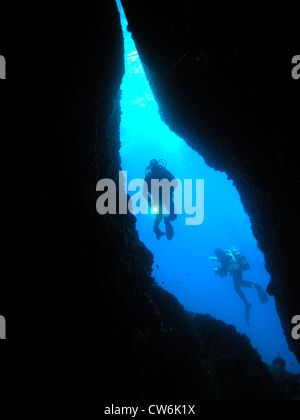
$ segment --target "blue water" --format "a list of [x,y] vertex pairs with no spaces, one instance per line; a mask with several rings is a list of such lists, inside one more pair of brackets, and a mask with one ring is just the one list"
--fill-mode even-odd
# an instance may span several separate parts
[[[133,40],[127,29],[127,22],[120,1],[116,0],[120,12],[125,44],[125,74],[121,88],[122,92],[121,106],[122,114],[120,130],[121,146],[120,150],[122,170],[128,172],[128,181],[145,176],[145,170],[151,159],[166,159],[169,171],[179,180],[190,179],[205,179],[205,213],[204,222],[198,226],[185,226],[185,215],[180,215],[174,223],[175,237],[169,242],[164,235],[158,242],[153,231],[155,215],[137,215],[137,228],[140,239],[154,255],[153,275],[157,283],[174,295],[187,311],[204,314],[209,314],[216,318],[236,327],[237,331],[247,335],[266,363],[270,364],[278,356],[282,357],[287,363],[286,369],[292,373],[300,373],[300,366],[295,357],[289,350],[281,326],[273,297],[265,306],[260,302],[255,289],[243,289],[249,301],[253,304],[250,328],[245,322],[245,305],[234,291],[232,277],[222,278],[214,274],[213,269],[216,265],[209,260],[209,256],[213,256],[215,248],[227,249],[234,246],[245,254],[252,269],[244,273],[244,279],[258,283],[266,290],[270,277],[265,267],[264,254],[259,250],[251,229],[251,223],[243,208],[239,194],[226,174],[219,172],[206,165],[204,159],[187,145],[185,141],[172,132],[159,116],[159,109],[151,90]],[[160,229],[164,230],[163,222]]]

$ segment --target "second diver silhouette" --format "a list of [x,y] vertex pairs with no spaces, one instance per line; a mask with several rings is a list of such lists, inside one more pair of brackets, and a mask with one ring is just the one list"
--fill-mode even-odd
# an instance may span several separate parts
[[220,263],[218,267],[214,268],[215,273],[223,278],[229,273],[232,274],[235,291],[245,304],[246,308],[246,315],[245,315],[247,324],[250,326],[250,313],[252,306],[248,301],[245,295],[241,289],[241,287],[251,288],[255,288],[262,303],[265,304],[270,300],[267,295],[259,284],[243,280],[243,270],[249,270],[250,266],[246,259],[244,255],[235,248],[232,248],[226,251],[219,249],[219,248],[215,250],[215,257],[210,257],[210,261],[215,261]]
[[[171,223],[177,219],[174,202],[174,190],[177,188],[178,184],[175,177],[166,169],[167,163],[164,159],[159,160],[152,159],[149,166],[146,169],[146,174],[143,194],[150,207],[156,215],[156,219],[154,225],[154,231],[158,240],[163,236],[166,235],[168,240],[174,239],[174,230]],[[165,179],[173,184],[173,191],[170,191],[169,199],[166,199],[162,193],[162,188],[159,189],[157,198],[151,188],[152,185],[151,180],[156,180],[161,181]],[[164,207],[166,208],[168,216],[164,216],[164,220],[166,229],[166,233],[162,232],[159,226],[163,218],[164,211]]]

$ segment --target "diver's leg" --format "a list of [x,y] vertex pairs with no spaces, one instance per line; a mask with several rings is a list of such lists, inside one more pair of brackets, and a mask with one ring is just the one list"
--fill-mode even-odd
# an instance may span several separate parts
[[243,272],[241,268],[237,270],[233,273],[233,275],[234,287],[236,292],[240,298],[241,298],[244,303],[246,307],[246,312],[245,316],[247,324],[250,326],[250,311],[252,307],[252,306],[248,301],[245,295],[241,290],[241,285],[242,287],[243,283],[248,283],[243,281]]
[[162,220],[163,216],[162,210],[160,206],[160,210],[159,212],[156,216],[156,219],[154,225],[154,231],[158,240],[164,235],[166,234],[160,230],[159,226]]
[[170,200],[170,202],[166,207],[169,213],[169,215],[164,217],[164,222],[165,222],[167,238],[168,240],[172,240],[174,236],[174,230],[171,224],[171,222],[175,221],[177,219],[177,215],[175,213],[175,208],[173,196],[172,196]]
[[241,287],[252,288],[256,285],[255,284],[251,282],[242,280],[240,284]]
[[243,286],[242,273],[242,269],[239,269],[234,272],[233,273],[233,279],[235,291],[247,306],[248,302],[247,299],[245,295],[241,290],[241,286]]
[[172,195],[170,201],[170,212],[169,210],[170,215],[168,216],[170,221],[175,221],[177,219],[177,215],[175,211],[174,196],[175,195]]
[[262,288],[259,284],[247,281],[242,281],[241,284],[242,287],[255,288],[262,303],[265,304],[269,301],[269,298],[267,294]]

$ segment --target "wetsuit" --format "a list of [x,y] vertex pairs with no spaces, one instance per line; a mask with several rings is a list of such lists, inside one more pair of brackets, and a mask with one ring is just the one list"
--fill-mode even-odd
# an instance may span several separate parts
[[246,321],[249,326],[250,324],[249,316],[252,305],[248,301],[244,293],[242,292],[241,287],[254,288],[257,290],[259,297],[263,304],[267,303],[269,299],[267,295],[259,284],[243,280],[243,270],[240,264],[231,250],[227,250],[220,258],[215,259],[221,263],[221,267],[216,270],[222,277],[227,276],[228,272],[232,274],[233,278],[234,287],[235,291],[245,304],[246,308]]
[[[165,206],[169,215],[164,218],[167,232],[167,236],[169,240],[173,238],[174,234],[173,228],[170,222],[177,220],[177,215],[175,214],[174,195],[173,189],[170,193],[170,202],[163,202],[162,192],[162,188],[159,188],[159,197],[153,197],[154,202],[153,205],[157,207],[157,211],[156,218],[154,225],[154,231],[158,240],[159,238],[165,234],[160,230],[159,226],[163,218],[163,207]],[[167,169],[160,166],[153,166],[146,176],[145,181],[148,187],[148,190],[144,188],[144,196],[148,201],[150,208],[151,206],[151,180],[160,180],[166,179],[171,183],[175,178]]]

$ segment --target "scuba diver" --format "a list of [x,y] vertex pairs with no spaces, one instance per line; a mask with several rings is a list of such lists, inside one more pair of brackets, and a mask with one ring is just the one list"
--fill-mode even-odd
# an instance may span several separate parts
[[[146,169],[144,189],[143,194],[148,203],[150,208],[156,213],[156,219],[154,225],[154,231],[158,240],[163,236],[166,235],[168,240],[171,240],[174,236],[174,230],[171,223],[177,219],[177,215],[175,214],[174,195],[174,190],[177,188],[178,184],[175,177],[166,169],[167,163],[164,159],[159,160],[152,159],[149,166]],[[170,202],[163,202],[162,188],[159,188],[159,197],[154,197],[151,193],[151,181],[156,180],[160,181],[164,179],[173,183],[173,191],[170,191]],[[163,207],[165,207],[169,216],[165,216],[164,219],[166,229],[166,233],[162,232],[159,226],[163,218]]]
[[245,295],[241,289],[241,287],[254,288],[257,290],[259,298],[264,305],[270,300],[267,295],[259,284],[243,280],[243,271],[249,270],[250,266],[243,254],[233,247],[230,250],[224,251],[220,249],[216,249],[215,252],[216,257],[210,257],[210,261],[215,261],[220,263],[218,267],[214,268],[215,273],[223,278],[229,273],[233,276],[233,280],[235,291],[245,304],[246,308],[246,322],[250,327],[250,313],[252,306],[248,301]]

